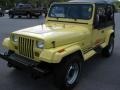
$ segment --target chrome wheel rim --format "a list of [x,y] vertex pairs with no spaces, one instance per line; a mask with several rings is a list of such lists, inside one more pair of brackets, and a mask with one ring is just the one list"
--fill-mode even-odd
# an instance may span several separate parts
[[109,53],[112,53],[114,45],[113,46],[113,41],[110,42],[109,51],[108,49]]
[[79,72],[79,65],[76,63],[75,63],[71,65],[68,70],[66,80],[67,78],[67,84],[71,85],[72,84],[75,82],[78,76]]

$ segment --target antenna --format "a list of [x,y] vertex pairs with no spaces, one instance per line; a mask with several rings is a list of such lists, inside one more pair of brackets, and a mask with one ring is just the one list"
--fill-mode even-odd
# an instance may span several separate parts
[[42,30],[43,30],[45,22],[45,14],[43,12],[42,15],[40,17]]

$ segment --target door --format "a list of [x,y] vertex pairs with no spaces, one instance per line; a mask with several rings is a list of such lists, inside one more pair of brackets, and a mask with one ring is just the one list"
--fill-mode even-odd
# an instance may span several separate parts
[[104,43],[105,39],[105,31],[106,29],[105,24],[106,20],[105,16],[106,18],[105,13],[105,5],[97,5],[96,8],[94,21],[94,25],[92,39],[93,47],[99,46],[100,44]]
[[92,40],[93,44],[93,47],[99,46],[101,44],[105,42],[105,38],[106,34],[105,36],[106,32],[107,32],[112,29],[114,28],[114,10],[112,5],[106,4],[105,5],[103,4],[101,5],[97,5],[95,15],[94,25],[93,34]]

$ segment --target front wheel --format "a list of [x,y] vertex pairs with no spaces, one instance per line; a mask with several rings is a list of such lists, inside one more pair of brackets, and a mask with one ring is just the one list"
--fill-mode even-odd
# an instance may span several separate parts
[[102,51],[102,55],[105,57],[110,57],[112,55],[114,48],[114,38],[115,37],[111,36],[107,47],[105,47]]
[[55,73],[54,71],[55,78],[55,82],[56,86],[62,89],[68,90],[66,89],[71,89],[76,86],[76,85],[79,81],[80,76],[81,68],[80,58],[77,56],[71,56],[73,57],[69,57],[64,60],[66,61],[61,63],[56,67],[55,68]]
[[9,14],[9,18],[14,18],[14,15],[13,14]]

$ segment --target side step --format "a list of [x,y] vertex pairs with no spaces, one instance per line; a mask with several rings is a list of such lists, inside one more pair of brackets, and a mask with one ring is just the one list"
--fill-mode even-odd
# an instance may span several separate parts
[[87,60],[96,54],[96,51],[94,50],[92,50],[90,51],[85,54],[84,55],[84,60],[86,61]]

